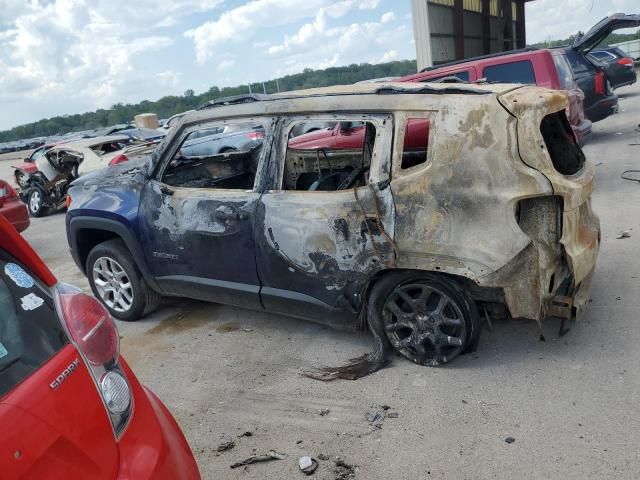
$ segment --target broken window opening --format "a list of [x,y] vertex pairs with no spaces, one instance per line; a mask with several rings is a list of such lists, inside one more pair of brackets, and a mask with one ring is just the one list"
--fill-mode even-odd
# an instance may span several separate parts
[[284,168],[283,189],[301,191],[338,191],[367,185],[376,136],[376,126],[370,122],[352,121],[342,120],[324,128],[300,135],[295,135],[301,128],[299,123],[294,125],[290,130]]
[[405,130],[401,166],[402,169],[408,169],[426,163],[428,155],[429,136],[430,126],[430,120],[425,118],[408,118],[405,125]]
[[566,115],[564,111],[560,111],[546,116],[542,119],[540,129],[547,149],[554,167],[560,174],[567,175],[572,175],[580,171],[584,165],[585,159],[584,155],[577,142]]
[[91,148],[97,155],[102,156],[109,153],[113,153],[121,150],[125,148],[129,142],[123,141],[119,141],[115,142],[108,142],[91,147]]
[[163,174],[161,181],[169,186],[191,188],[228,189],[253,190],[259,161],[264,141],[266,128],[262,123],[254,121],[229,124],[204,126],[187,134]]

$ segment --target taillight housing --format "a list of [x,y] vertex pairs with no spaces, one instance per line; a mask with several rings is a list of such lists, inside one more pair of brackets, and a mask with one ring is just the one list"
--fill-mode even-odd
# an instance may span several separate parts
[[616,63],[617,63],[620,65],[630,67],[634,67],[634,60],[628,57],[623,57],[625,58],[618,59]]
[[56,303],[69,337],[83,358],[96,386],[112,424],[116,438],[120,436],[126,427],[133,411],[133,399],[131,390],[125,374],[118,362],[119,354],[119,336],[115,322],[106,308],[95,298],[70,285],[58,283],[55,288],[56,294]]
[[257,140],[266,138],[265,137],[265,132],[259,130],[257,131],[250,132],[246,134],[246,137],[252,140]]
[[93,297],[83,293],[62,293],[59,298],[62,311],[69,333],[75,342],[78,348],[92,365],[102,365],[111,363],[116,361],[119,353],[119,337],[115,323],[110,314],[102,304]]
[[127,162],[129,160],[127,156],[123,154],[119,154],[114,157],[113,157],[109,163],[109,166],[111,166]]
[[604,72],[600,70],[596,72],[595,79],[595,84],[594,89],[596,94],[599,95],[604,95],[605,93],[605,81],[606,81]]

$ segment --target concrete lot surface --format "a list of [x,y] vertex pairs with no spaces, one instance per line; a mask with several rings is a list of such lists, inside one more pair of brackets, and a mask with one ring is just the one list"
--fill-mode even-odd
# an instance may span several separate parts
[[[509,322],[495,324],[495,332],[484,330],[478,351],[441,368],[419,367],[395,356],[389,367],[360,381],[318,382],[299,375],[310,366],[333,365],[366,351],[371,342],[367,336],[337,332],[321,326],[276,315],[190,301],[171,301],[149,318],[133,323],[119,322],[123,353],[141,379],[165,401],[186,433],[205,479],[289,479],[305,477],[298,469],[298,457],[309,454],[320,461],[315,479],[341,479],[334,471],[336,455],[354,467],[357,479],[531,479],[638,478],[640,467],[640,313],[640,184],[620,179],[621,171],[640,167],[640,146],[628,145],[640,140],[640,85],[620,89],[620,113],[594,125],[594,140],[584,149],[589,159],[598,165],[594,206],[602,221],[602,246],[587,315],[563,338],[557,338],[558,322],[546,323],[546,342],[539,342],[535,323]],[[62,213],[34,220],[25,235],[61,280],[89,288],[68,255]],[[253,454],[264,454],[272,449],[287,455],[286,459],[230,470],[230,465]],[[377,427],[366,420],[367,411],[387,404],[398,418],[386,418]],[[233,449],[218,454],[217,447],[226,437],[236,441]],[[0,178],[8,178],[8,162],[0,160]],[[622,230],[629,230],[631,238],[615,239]]]

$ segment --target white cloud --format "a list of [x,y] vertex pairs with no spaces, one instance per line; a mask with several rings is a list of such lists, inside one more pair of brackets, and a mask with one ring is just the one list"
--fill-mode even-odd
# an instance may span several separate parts
[[216,21],[208,21],[197,27],[185,32],[185,36],[193,40],[197,59],[199,63],[204,63],[210,58],[214,58],[216,52],[223,48],[227,43],[244,41],[262,26],[277,27],[315,16],[322,9],[327,16],[334,18],[341,17],[353,9],[366,10],[375,9],[381,0],[344,0],[340,1],[330,0],[258,0],[253,0],[236,8],[226,11]]
[[291,53],[292,51],[305,49],[312,46],[319,38],[325,36],[326,32],[326,14],[324,9],[320,9],[315,19],[312,23],[308,23],[302,26],[297,33],[292,36],[285,36],[284,43],[280,45],[276,45],[272,46],[267,50],[269,54],[274,55],[285,53]]
[[234,66],[237,62],[233,59],[225,59],[227,60],[223,60],[218,64],[217,69],[217,71],[220,72],[227,70]]
[[384,13],[381,18],[381,23],[388,23],[393,21],[394,19],[395,21],[395,14],[393,11],[389,11],[389,12]]
[[298,72],[305,68],[314,68],[319,69],[352,63],[379,63],[401,58],[408,58],[414,55],[413,49],[404,49],[404,57],[395,49],[389,49],[389,46],[397,46],[408,45],[412,36],[412,31],[405,26],[392,28],[382,22],[354,23],[350,25],[333,27],[329,25],[330,20],[325,10],[321,9],[313,21],[302,25],[297,32],[284,38],[282,43],[270,47],[266,52],[271,56],[278,59],[284,66],[277,74],[286,74]]
[[168,71],[161,72],[156,74],[155,77],[159,83],[163,86],[169,87],[173,87],[177,86],[179,79],[180,75],[172,70],[166,70]]
[[381,62],[389,62],[395,60],[398,56],[398,52],[395,50],[390,50],[386,52],[385,52],[382,58]]
[[[161,87],[175,87],[179,76],[169,71],[145,71],[137,65],[147,54],[169,47],[174,42],[168,35],[154,35],[154,29],[170,26],[189,13],[209,11],[221,4],[223,0],[174,0],[167,2],[152,0],[58,0],[44,2],[40,0],[1,0],[0,15],[0,104],[22,103],[24,107],[19,114],[24,115],[29,106],[52,103],[63,99],[68,108],[87,110],[107,106],[119,101],[131,101],[165,93]],[[11,127],[16,121],[10,118],[2,118],[0,127]]]

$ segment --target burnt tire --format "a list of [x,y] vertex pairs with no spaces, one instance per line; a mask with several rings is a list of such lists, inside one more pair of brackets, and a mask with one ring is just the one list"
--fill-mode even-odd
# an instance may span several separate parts
[[113,317],[125,321],[135,321],[153,312],[160,304],[162,297],[148,286],[129,251],[123,241],[119,239],[114,239],[99,244],[92,249],[88,256],[86,266],[87,277],[93,293],[109,311]]
[[415,363],[427,366],[438,366],[449,362],[464,352],[475,349],[480,336],[480,319],[476,305],[464,288],[446,276],[425,272],[400,272],[388,274],[374,285],[370,295],[369,314],[375,329],[394,349]]
[[40,217],[46,214],[47,210],[44,204],[45,194],[43,190],[37,187],[33,187],[27,198],[27,205],[29,213],[31,217]]

